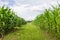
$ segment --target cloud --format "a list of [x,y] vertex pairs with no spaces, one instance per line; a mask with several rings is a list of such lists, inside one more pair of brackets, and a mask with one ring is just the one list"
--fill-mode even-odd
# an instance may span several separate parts
[[12,8],[13,10],[14,8],[14,10],[17,14],[17,15],[26,19],[27,20],[32,20],[38,15],[44,11],[44,9],[48,8],[47,9],[50,7],[52,6],[50,5],[55,5],[53,6],[57,5],[57,1],[59,0],[52,0],[54,1],[50,0],[28,0],[30,1],[26,0],[19,0],[17,1],[15,0],[15,4]]
[[60,2],[60,0],[9,0],[11,1],[7,0],[3,0],[3,1],[0,0],[0,4],[1,2],[0,6],[1,5],[5,4],[5,5],[10,7],[10,8],[16,12],[16,16],[17,15],[27,20],[33,20],[37,15],[41,14],[44,10],[44,9],[48,8],[47,9],[50,7],[52,6],[50,5],[55,5],[53,6],[57,5],[57,1]]
[[6,5],[7,7],[8,3],[9,2],[3,2],[0,0],[0,6]]

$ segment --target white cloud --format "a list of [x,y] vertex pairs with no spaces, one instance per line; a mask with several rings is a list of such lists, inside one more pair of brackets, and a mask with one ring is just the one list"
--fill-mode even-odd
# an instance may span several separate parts
[[[40,15],[40,11],[41,12],[46,8],[52,7],[50,5],[50,4],[55,6],[56,4],[57,6],[57,1],[60,2],[59,0],[14,0],[15,2],[13,6],[10,6],[10,8],[11,8],[15,11],[17,15],[22,17],[26,19],[27,20],[31,20],[35,18],[39,13]],[[8,2],[0,2],[2,6],[3,3],[4,4],[8,5]]]
[[[35,17],[39,14],[41,13],[38,13],[42,11],[46,8],[52,7],[50,5],[50,4],[53,5],[57,5],[57,1],[55,0],[51,1],[53,0],[48,1],[50,0],[40,0],[42,1],[36,0],[37,1],[36,3],[39,4],[37,5],[32,5],[31,3],[21,4],[19,0],[17,1],[15,0],[15,4],[12,8],[13,10],[14,8],[14,10],[17,14],[17,15],[22,17],[26,19],[27,20],[31,20],[35,18],[33,17]],[[38,3],[37,2],[43,2],[41,3],[43,4]],[[33,4],[35,4],[35,2],[33,2]],[[21,0],[23,1],[25,0]],[[31,1],[32,1],[33,0],[31,0]],[[37,13],[37,11],[38,11],[38,12]],[[31,16],[31,14],[32,14],[32,15]],[[34,16],[34,14],[35,14],[35,15]]]
[[8,2],[3,2],[0,0],[0,6],[7,5],[8,5]]

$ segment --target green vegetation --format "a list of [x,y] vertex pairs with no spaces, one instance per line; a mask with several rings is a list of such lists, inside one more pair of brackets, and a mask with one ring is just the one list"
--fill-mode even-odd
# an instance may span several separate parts
[[11,12],[11,9],[7,8],[9,7],[6,8],[5,9],[3,5],[0,9],[0,36],[2,37],[6,34],[8,34],[6,33],[12,31],[13,28],[17,26],[20,27],[21,25],[26,23],[24,19],[21,18],[16,15],[15,14],[12,10]]
[[[37,16],[35,20],[31,21],[26,21],[22,18],[18,17],[12,10],[7,7],[8,8],[4,8],[4,7],[3,5],[0,9],[0,36],[1,38],[0,39],[4,37],[4,39],[1,40],[60,40],[60,4],[57,4],[59,5],[55,7],[53,6],[52,5],[52,10],[50,9],[45,9],[45,11],[41,14]],[[24,23],[25,25],[23,25]],[[26,24],[26,23],[27,23],[28,24]],[[42,29],[44,30],[41,30]],[[44,33],[44,31],[45,31],[45,32]],[[6,36],[4,36],[4,35],[5,35]]]
[[34,23],[35,25],[40,27],[42,29],[47,31],[57,38],[57,40],[60,40],[60,4],[57,5],[59,6],[54,7],[53,5],[52,8],[54,9],[50,10],[52,9],[46,9],[43,14],[41,14],[35,18],[37,19],[34,20]]
[[24,25],[18,30],[5,36],[4,40],[53,40],[53,39],[49,37],[51,36],[46,36],[49,34],[45,35],[47,34],[41,30],[40,29],[40,28],[31,23],[27,23],[29,24]]

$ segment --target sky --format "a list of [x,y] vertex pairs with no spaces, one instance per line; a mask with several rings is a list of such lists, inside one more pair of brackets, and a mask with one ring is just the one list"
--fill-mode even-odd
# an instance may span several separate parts
[[3,4],[4,5],[7,7],[7,6],[12,9],[15,13],[17,15],[20,17],[24,18],[26,20],[34,20],[37,15],[41,14],[44,10],[45,9],[47,9],[51,7],[51,5],[55,5],[53,6],[57,5],[57,2],[60,3],[60,0],[0,0],[0,8]]

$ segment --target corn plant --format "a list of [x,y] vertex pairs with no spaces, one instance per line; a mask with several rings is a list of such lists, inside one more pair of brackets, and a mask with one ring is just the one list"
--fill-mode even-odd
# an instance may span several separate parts
[[8,32],[11,31],[14,27],[23,25],[23,22],[25,25],[26,21],[22,18],[18,17],[13,11],[10,11],[12,10],[7,7],[5,9],[3,5],[0,9],[0,36],[4,37],[3,36]]
[[[41,26],[43,30],[44,28],[42,27],[45,27],[46,30],[49,30],[47,31],[53,34],[58,37],[60,37],[60,36],[57,35],[60,35],[60,4],[57,4],[59,5],[55,7],[53,5],[52,8],[54,9],[50,10],[52,9],[47,9],[44,11],[45,12],[37,16],[35,20],[34,21],[35,25],[39,25],[40,28]],[[45,26],[43,26],[43,25],[44,25]]]

